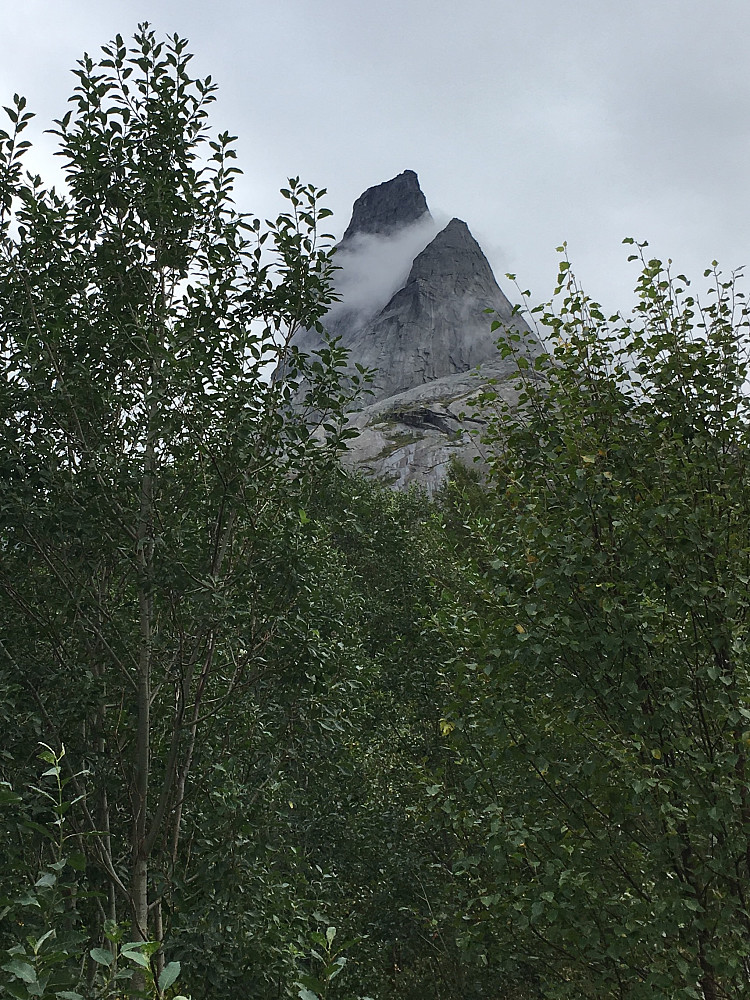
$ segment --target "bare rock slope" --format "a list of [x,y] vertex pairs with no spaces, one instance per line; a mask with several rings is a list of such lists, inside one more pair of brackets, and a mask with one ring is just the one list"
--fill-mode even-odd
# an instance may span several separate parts
[[[518,330],[530,354],[538,350],[524,321],[513,314],[511,304],[498,285],[487,260],[465,223],[455,218],[436,232],[415,172],[406,171],[390,181],[367,190],[355,203],[352,219],[339,247],[341,303],[334,306],[324,324],[349,349],[351,360],[374,370],[373,392],[350,420],[360,433],[345,457],[345,462],[402,489],[414,482],[433,492],[444,479],[453,456],[469,463],[480,453],[473,432],[482,422],[471,400],[493,378],[496,390],[512,400],[511,366],[500,359],[491,325],[493,317]],[[296,340],[301,350],[314,350],[318,339],[314,331],[306,331]],[[409,261],[403,258],[427,240],[426,245]]]

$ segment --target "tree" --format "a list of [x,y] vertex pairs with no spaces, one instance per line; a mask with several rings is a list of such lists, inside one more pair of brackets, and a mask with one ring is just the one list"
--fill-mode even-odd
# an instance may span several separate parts
[[216,733],[203,733],[202,751],[211,761],[209,779],[192,788],[186,806],[192,833],[186,884],[166,896],[172,914],[169,953],[183,961],[194,989],[202,996],[276,997],[302,974],[317,975],[317,962],[308,958],[312,935],[337,926],[337,941],[353,941],[333,995],[347,997],[355,991],[379,997],[449,998],[462,986],[461,955],[441,924],[446,899],[453,900],[455,881],[439,861],[445,854],[444,833],[427,815],[428,793],[449,754],[439,728],[442,682],[436,665],[448,656],[431,619],[442,578],[450,573],[436,513],[423,493],[398,494],[361,477],[337,474],[321,477],[305,510],[304,534],[313,542],[314,571],[304,575],[310,586],[300,602],[297,636],[292,644],[283,633],[265,652],[278,671],[288,657],[300,664],[295,683],[268,704],[258,726],[248,727],[248,711],[240,704]]
[[[291,209],[266,227],[233,208],[234,137],[207,132],[207,111],[217,89],[211,81],[190,78],[186,42],[175,35],[161,43],[144,23],[129,50],[118,35],[97,63],[87,55],[79,62],[71,109],[54,124],[66,178],[62,192],[23,172],[24,132],[32,117],[21,96],[6,110],[12,127],[0,136],[0,345],[4,376],[0,397],[1,541],[0,597],[5,628],[0,654],[7,683],[45,741],[59,749],[64,741],[78,800],[73,812],[81,848],[106,882],[108,899],[100,920],[120,918],[123,902],[136,940],[162,937],[161,897],[178,861],[186,789],[204,723],[221,717],[239,698],[269,685],[271,670],[263,650],[294,616],[304,574],[306,547],[300,516],[311,484],[346,439],[342,415],[354,387],[342,377],[346,357],[332,342],[307,359],[288,345],[296,328],[317,325],[331,301],[329,238],[319,232],[321,191],[292,179],[283,193]],[[16,780],[37,733],[28,727],[13,735],[10,750]],[[268,373],[282,363],[285,375],[272,381]],[[90,778],[74,777],[85,765]]]
[[446,622],[458,651],[452,671],[456,694],[453,743],[472,790],[468,799],[458,785],[445,789],[440,801],[465,839],[457,860],[474,895],[461,917],[473,946],[506,975],[524,975],[533,995],[549,997],[739,997],[750,992],[750,786],[750,677],[748,657],[750,525],[749,435],[747,386],[748,308],[735,276],[725,280],[715,267],[705,273],[712,283],[704,305],[660,261],[646,259],[639,247],[642,268],[632,320],[609,317],[579,289],[566,259],[561,266],[557,302],[535,311],[551,342],[550,353],[529,361],[513,333],[502,338],[502,351],[516,358],[521,405],[512,411],[487,392],[490,486],[468,506],[454,495],[452,510],[477,593],[471,611]]

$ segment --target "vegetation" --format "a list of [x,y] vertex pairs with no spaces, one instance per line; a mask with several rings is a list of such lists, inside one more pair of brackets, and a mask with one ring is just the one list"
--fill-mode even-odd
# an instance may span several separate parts
[[502,335],[501,350],[516,361],[521,402],[509,410],[492,390],[483,395],[488,475],[459,468],[438,499],[396,493],[341,471],[335,458],[347,439],[343,415],[364,374],[349,380],[345,355],[334,341],[306,358],[289,345],[297,327],[318,325],[332,301],[330,239],[320,233],[322,192],[293,179],[283,192],[290,210],[266,227],[233,208],[234,140],[206,130],[214,84],[189,77],[186,43],[176,36],[161,44],[144,24],[130,49],[118,36],[98,63],[83,57],[70,112],[55,125],[67,181],[61,193],[22,171],[30,113],[16,96],[0,141],[0,408],[0,714],[5,738],[0,757],[0,990],[20,1000],[191,997],[545,1000],[742,997],[750,991],[748,585],[750,578],[747,379],[748,313],[737,283],[712,269],[710,296],[702,306],[684,279],[643,254],[633,319],[609,318],[581,291],[564,259],[555,301],[532,312],[552,347],[530,361],[516,332]]
[[455,687],[455,742],[472,788],[469,797],[444,789],[445,809],[471,830],[456,862],[476,887],[470,937],[498,968],[526,969],[543,997],[739,997],[748,992],[748,753],[750,713],[747,652],[750,495],[748,491],[747,306],[734,281],[707,270],[712,296],[703,306],[689,293],[686,279],[644,256],[633,320],[608,319],[578,288],[565,260],[560,273],[561,307],[537,312],[555,347],[531,364],[512,335],[502,349],[517,361],[522,392],[519,410],[500,409],[490,420],[490,489],[473,491],[468,519],[458,497],[453,517],[468,552],[476,598],[471,616],[446,622],[449,634],[461,633],[460,651],[449,672]]
[[[319,230],[321,193],[294,180],[284,192],[292,209],[266,230],[231,205],[234,154],[231,135],[211,138],[204,127],[215,85],[188,77],[186,43],[177,36],[163,44],[143,25],[129,51],[119,36],[97,64],[83,57],[70,111],[55,125],[67,182],[62,194],[21,171],[29,113],[18,96],[8,113],[13,129],[0,137],[2,352],[6,377],[2,388],[3,564],[0,576],[5,632],[3,651],[11,697],[29,717],[28,723],[77,763],[68,775],[77,805],[79,847],[94,867],[100,932],[127,919],[133,941],[162,940],[168,890],[184,877],[197,845],[184,839],[186,790],[194,782],[205,783],[218,760],[207,755],[204,731],[216,731],[228,713],[246,704],[256,731],[281,725],[305,681],[306,658],[283,652],[292,642],[303,644],[312,626],[299,609],[316,557],[302,528],[300,511],[314,479],[330,463],[344,436],[340,421],[349,390],[341,379],[342,353],[332,344],[307,360],[288,347],[295,328],[317,324],[331,301],[329,256]],[[12,729],[8,749],[12,762],[28,759],[28,725]],[[304,410],[315,409],[322,434],[315,435]],[[303,408],[291,409],[305,377]],[[268,369],[281,366],[284,376],[269,381]],[[264,765],[271,773],[281,745]],[[272,662],[265,655],[271,645],[280,650]],[[154,971],[164,972],[159,949]]]

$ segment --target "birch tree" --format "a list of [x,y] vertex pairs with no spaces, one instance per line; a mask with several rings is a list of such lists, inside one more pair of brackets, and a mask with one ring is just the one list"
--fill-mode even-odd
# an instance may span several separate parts
[[[236,210],[232,199],[236,164],[233,136],[210,132],[207,117],[217,86],[190,76],[187,43],[176,35],[160,42],[144,23],[129,48],[119,35],[96,61],[86,54],[78,65],[70,109],[54,126],[66,180],[58,191],[23,169],[31,114],[18,94],[6,111],[10,126],[0,133],[0,356],[4,370],[0,398],[0,589],[5,625],[0,651],[4,667],[24,689],[48,744],[66,747],[75,772],[88,766],[91,784],[77,788],[76,822],[83,849],[107,881],[106,918],[131,920],[134,939],[161,938],[160,892],[151,869],[154,852],[177,861],[186,785],[204,720],[220,718],[238,695],[269,672],[262,652],[295,604],[300,509],[316,471],[332,461],[345,436],[342,414],[353,387],[342,378],[346,358],[332,342],[308,359],[289,346],[295,329],[318,325],[331,300],[329,239],[320,232],[323,192],[293,178],[282,192],[289,210],[267,225]],[[128,846],[111,835],[114,826],[130,829]]]

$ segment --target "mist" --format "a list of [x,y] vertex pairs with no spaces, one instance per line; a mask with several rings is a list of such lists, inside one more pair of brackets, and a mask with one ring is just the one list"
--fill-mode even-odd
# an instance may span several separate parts
[[379,312],[405,283],[414,259],[436,236],[442,225],[428,213],[418,222],[395,231],[387,236],[368,234],[357,234],[335,253],[335,263],[340,268],[335,275],[335,289],[342,300],[333,306],[326,317],[329,324],[346,315],[350,320],[352,313],[356,314],[357,325],[362,325]]

